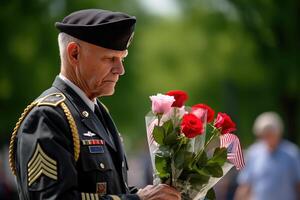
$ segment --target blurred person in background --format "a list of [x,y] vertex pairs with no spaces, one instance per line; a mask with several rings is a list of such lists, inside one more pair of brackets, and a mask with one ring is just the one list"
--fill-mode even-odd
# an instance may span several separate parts
[[254,123],[253,130],[258,139],[259,140],[249,148],[246,154],[246,168],[239,174],[238,179],[239,186],[236,192],[235,199],[240,200],[252,199],[255,200],[293,200],[300,199],[300,159],[299,150],[297,146],[283,139],[282,138],[283,130],[284,128],[283,123],[279,115],[273,112],[265,112],[258,116]]

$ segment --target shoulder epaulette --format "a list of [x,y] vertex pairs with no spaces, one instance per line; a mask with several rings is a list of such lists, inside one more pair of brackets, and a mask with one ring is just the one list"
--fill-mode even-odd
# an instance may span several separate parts
[[62,102],[64,102],[66,98],[65,98],[64,94],[60,93],[53,93],[51,94],[50,94],[37,100],[38,102],[37,106],[45,105],[52,106],[56,107],[57,106]]
[[72,135],[73,140],[74,156],[75,161],[77,161],[79,157],[80,151],[80,143],[79,136],[76,124],[74,119],[70,111],[65,102],[64,102],[66,98],[65,97],[62,93],[53,93],[46,96],[36,100],[26,107],[21,116],[16,124],[14,129],[10,140],[9,151],[9,163],[13,174],[16,175],[16,170],[14,158],[15,141],[17,136],[18,130],[21,124],[29,112],[36,106],[40,106],[44,105],[51,106],[60,106],[62,109],[68,121]]

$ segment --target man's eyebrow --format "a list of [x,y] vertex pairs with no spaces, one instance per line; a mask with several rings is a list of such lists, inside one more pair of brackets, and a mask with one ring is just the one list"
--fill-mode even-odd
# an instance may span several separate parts
[[128,51],[126,50],[127,51],[121,54],[119,51],[118,53],[112,52],[110,53],[103,57],[108,58],[110,58],[115,57],[124,59],[125,58],[128,56]]

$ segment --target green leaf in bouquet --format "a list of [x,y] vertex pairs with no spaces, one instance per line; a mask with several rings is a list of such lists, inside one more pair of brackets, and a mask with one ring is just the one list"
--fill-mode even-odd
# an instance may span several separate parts
[[223,176],[223,171],[221,167],[218,163],[208,163],[207,166],[204,167],[203,170],[210,174],[213,177],[217,177],[219,178]]
[[216,196],[215,192],[213,188],[209,189],[205,197],[206,200],[216,200]]
[[202,151],[199,157],[198,158],[197,163],[196,163],[198,167],[204,167],[207,163],[208,159],[207,155],[205,151]]
[[178,137],[177,133],[173,131],[174,132],[169,133],[164,139],[164,144],[171,145],[176,144],[174,143],[178,143]]
[[166,121],[163,125],[163,127],[165,131],[166,135],[167,135],[173,132],[173,124],[172,120],[170,120]]
[[218,148],[220,147],[216,148],[214,152],[213,157],[209,159],[208,164],[212,163],[216,163],[221,166],[223,166],[227,159],[227,149],[225,148]]
[[159,144],[164,144],[163,141],[164,143],[165,133],[164,128],[159,126],[155,126],[153,130],[153,134],[152,132],[155,141]]
[[194,174],[190,174],[189,177],[190,179],[189,180],[192,185],[199,185],[206,184],[208,181],[210,177],[205,175],[201,175],[197,173],[192,173]]
[[185,157],[184,168],[191,168],[191,165],[193,161],[193,153],[191,152],[186,151],[185,153]]
[[171,151],[170,146],[166,145],[161,145],[160,144],[159,149],[155,154],[160,157],[169,158],[170,158],[171,154],[172,149]]
[[184,167],[185,159],[185,149],[181,149],[173,156],[175,157],[174,160],[175,162],[174,163],[176,168],[178,169],[182,169]]
[[215,129],[212,124],[207,124],[206,129],[206,139],[205,137],[206,141],[205,140],[206,144],[208,141],[214,134]]
[[158,156],[157,154],[155,157],[155,166],[159,176],[161,179],[165,179],[170,177],[170,174],[168,168],[168,163],[166,158]]
[[182,137],[176,144],[172,145],[172,149],[174,149],[174,163],[176,168],[179,169],[187,169],[185,170],[191,169],[191,164],[193,161],[193,153],[188,151],[187,150],[187,144],[183,144],[184,140],[183,142]]
[[197,168],[197,166],[194,166],[193,171],[196,172],[200,175],[207,176],[211,176],[211,175],[208,171],[203,168],[199,169],[201,168]]

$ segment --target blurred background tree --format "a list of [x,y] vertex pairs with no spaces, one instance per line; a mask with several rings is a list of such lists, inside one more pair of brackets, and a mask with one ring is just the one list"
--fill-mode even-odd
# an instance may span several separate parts
[[[123,11],[136,16],[138,20],[134,40],[129,50],[129,56],[125,59],[126,75],[120,79],[114,96],[101,98],[109,109],[124,136],[127,151],[136,155],[146,151],[147,146],[144,117],[150,108],[149,95],[174,89],[186,90],[190,96],[188,106],[202,102],[211,105],[215,110],[229,113],[237,123],[239,136],[245,148],[253,142],[252,125],[256,116],[264,111],[273,110],[279,112],[285,120],[286,130],[286,137],[299,145],[300,122],[300,65],[299,61],[300,43],[300,1],[294,0],[279,1],[271,0],[142,0],[115,0],[111,1],[93,0],[1,0],[0,9],[0,42],[1,46],[0,53],[0,143],[4,158],[7,154],[7,145],[14,125],[24,108],[44,90],[48,88],[59,71],[59,58],[57,42],[58,31],[54,27],[54,23],[73,11],[88,8],[99,8]],[[1,175],[1,163],[0,166],[0,180],[4,180]],[[0,157],[0,161],[7,161]]]
[[[253,142],[252,129],[252,122],[258,114],[267,110],[277,111],[284,117],[286,124],[286,136],[295,143],[299,143],[300,119],[299,48],[300,23],[299,25],[300,2],[295,0],[282,1],[268,0],[189,0],[185,1],[167,0],[116,0],[112,1],[84,0],[73,1],[69,0],[1,0],[0,22],[1,26],[0,39],[1,44],[0,55],[0,126],[1,130],[0,141],[2,145],[8,143],[11,131],[23,108],[48,87],[59,72],[59,60],[57,42],[57,31],[54,27],[54,22],[60,20],[71,11],[87,8],[102,8],[123,11],[137,16],[138,21],[134,41],[130,48],[128,57],[125,62],[126,75],[120,79],[115,96],[103,98],[125,138],[126,147],[133,152],[146,144],[144,121],[144,116],[150,108],[149,95],[174,89],[186,90],[190,95],[189,105],[202,102],[210,105],[217,110],[230,113],[238,124],[238,134],[245,146]],[[140,146],[135,145],[138,138],[141,142]]]
[[266,72],[266,80],[267,84],[265,90],[267,95],[272,95],[275,101],[285,118],[287,137],[293,141],[299,141],[299,119],[300,97],[300,75],[299,71],[300,63],[299,55],[300,45],[300,2],[296,0],[280,1],[268,1],[262,0],[248,1],[231,0],[231,1],[239,13],[240,19],[245,29],[254,41],[257,47],[257,56]]

